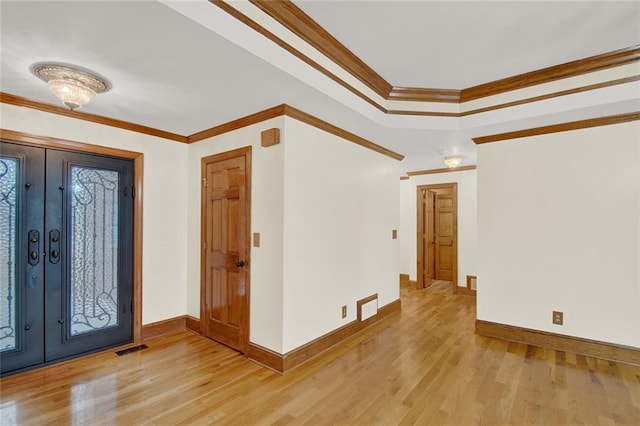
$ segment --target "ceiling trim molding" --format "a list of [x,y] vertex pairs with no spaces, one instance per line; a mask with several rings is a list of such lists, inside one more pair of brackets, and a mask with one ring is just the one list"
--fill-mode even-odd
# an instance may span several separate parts
[[189,143],[193,143],[239,129],[284,115],[290,117],[321,130],[349,141],[396,160],[400,160],[404,159],[404,155],[400,154],[343,129],[312,115],[286,104],[282,104],[228,122],[188,136]]
[[[448,89],[405,87],[393,87],[386,93],[380,92],[380,84],[375,84],[362,76],[369,75],[369,69],[378,77],[380,76],[289,0],[272,1],[266,0],[249,0],[252,4],[331,60],[386,100],[459,104],[532,86],[538,85],[632,63],[640,60],[640,44],[610,52],[506,78],[460,90]],[[461,117],[581,92],[636,81],[638,76],[585,86],[463,112],[449,112],[387,109],[357,89],[242,13],[224,0],[209,0],[209,1],[328,77],[385,114],[398,115],[440,117]],[[351,70],[359,63],[365,66],[356,73]],[[343,64],[348,55],[352,56],[349,67]],[[308,27],[312,29],[313,36],[307,35],[303,30]]]
[[640,111],[631,113],[595,118],[551,125],[528,129],[472,138],[476,145],[526,137],[548,134],[582,129],[622,123],[640,120]]
[[287,116],[356,144],[397,160],[403,160],[404,156],[377,144],[329,123],[317,117],[285,104],[282,104],[277,106],[245,116],[194,134],[188,137],[189,143],[193,143],[258,123],[281,116]]
[[344,139],[384,155],[400,161],[400,160],[404,159],[404,156],[372,142],[331,124],[314,116],[287,105],[284,105],[286,115],[293,118]]
[[29,108],[91,122],[149,135],[182,143],[188,143],[186,136],[154,128],[125,121],[89,113],[70,110],[66,108],[40,102],[11,94],[0,92],[0,102],[17,106]]
[[460,103],[460,99],[461,91],[453,89],[433,89],[425,88],[403,87],[398,87],[394,86],[385,98],[388,100],[411,101],[428,102],[455,103]]
[[403,160],[404,156],[331,124],[312,115],[285,104],[273,107],[187,136],[180,135],[149,127],[93,114],[83,113],[5,93],[0,91],[0,102],[29,108],[113,127],[150,135],[186,144],[193,143],[264,121],[273,118],[286,115],[366,148],[397,160]]
[[630,82],[640,81],[640,74],[632,76],[574,88],[522,99],[475,109],[458,113],[437,112],[423,111],[399,110],[387,110],[387,114],[396,115],[431,116],[454,117],[463,117],[500,109],[521,105],[573,94],[590,91],[622,84],[632,83]]
[[461,117],[461,113],[457,112],[450,112],[428,111],[423,111],[401,110],[387,110],[385,114],[394,115],[419,116],[440,117]]
[[387,97],[392,89],[392,85],[340,42],[302,10],[291,1],[287,0],[276,1],[270,0],[250,0],[251,3],[319,51],[374,91],[383,98]]
[[602,54],[565,63],[490,82],[461,90],[461,102],[465,102],[528,87],[551,82],[609,68],[620,66],[640,60],[640,44]]
[[[250,0],[250,2],[347,71],[374,91],[387,100],[430,102],[463,103],[532,86],[539,85],[596,71],[620,66],[640,60],[640,44],[601,54],[568,62],[458,90],[450,89],[403,87],[396,87],[387,82],[374,70],[336,39],[290,0]],[[211,0],[216,3],[224,3],[224,0]]]
[[445,168],[433,169],[417,171],[412,171],[405,173],[410,177],[421,175],[437,174],[442,173],[457,172],[471,170],[477,170],[477,165],[467,165],[465,166],[461,166],[453,168]]
[[535,102],[554,98],[603,88],[623,84],[640,81],[640,74],[632,76],[584,86],[574,88],[550,93],[543,95],[522,99],[515,101],[494,105],[487,107],[466,111],[459,114],[461,117],[485,112]]
[[285,111],[285,105],[283,104],[271,108],[248,115],[196,133],[192,134],[187,137],[188,143],[193,143],[216,136],[264,121],[284,115]]
[[368,103],[384,113],[386,113],[386,109],[382,106],[331,72],[301,52],[236,9],[223,0],[209,0],[211,4],[216,5],[229,14],[238,20],[264,36],[296,57],[328,77]]

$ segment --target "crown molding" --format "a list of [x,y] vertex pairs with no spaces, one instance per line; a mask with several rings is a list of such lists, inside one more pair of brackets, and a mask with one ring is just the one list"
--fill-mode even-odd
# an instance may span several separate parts
[[251,125],[274,118],[281,116],[285,114],[285,105],[283,104],[245,116],[199,132],[193,134],[187,137],[188,143],[193,143],[216,136]]
[[[532,86],[539,85],[596,71],[620,66],[640,60],[640,44],[601,54],[493,81],[459,90],[451,89],[394,87],[323,28],[290,0],[250,0],[251,3],[303,40],[337,64],[386,100],[395,100],[425,102],[463,103]],[[288,44],[286,49],[307,63],[313,62],[313,66],[351,91],[384,112],[394,114],[443,116],[433,112],[418,112],[394,110],[389,111],[311,60]],[[245,23],[249,21],[253,22],[252,28],[261,27],[259,31],[281,46],[286,43],[251,20],[222,0],[209,0]],[[504,108],[511,105],[505,104],[492,109]],[[468,115],[475,112],[468,112],[460,115]],[[444,116],[456,116],[452,113]],[[530,100],[524,103],[536,101]]]
[[499,109],[507,108],[515,106],[554,98],[603,88],[623,84],[640,81],[640,75],[632,76],[608,81],[555,92],[543,95],[522,99],[515,101],[494,105],[487,107],[466,111],[459,114],[461,117]]
[[551,125],[528,129],[472,138],[475,144],[482,144],[539,135],[569,131],[581,129],[622,123],[640,120],[640,112],[630,113],[589,119]]
[[543,84],[592,72],[623,65],[640,60],[640,43],[626,48],[545,68],[498,80],[464,89],[461,92],[460,102],[466,102],[531,86]]
[[464,166],[461,166],[453,168],[445,168],[433,169],[417,171],[411,171],[406,173],[408,177],[411,177],[421,175],[438,174],[442,173],[457,172],[471,170],[476,170],[478,166],[474,165],[468,165]]
[[189,143],[193,143],[216,136],[270,119],[284,115],[325,131],[341,138],[397,160],[403,160],[404,156],[329,123],[317,117],[285,104],[282,104],[277,106],[242,117],[223,124],[194,134],[188,137]]
[[298,120],[339,137],[384,155],[400,161],[404,159],[404,156],[374,143],[347,131],[309,114],[287,105],[284,105],[285,115]]
[[455,117],[453,118],[461,117],[461,113],[455,112],[424,111],[402,110],[387,110],[385,114],[394,115],[417,116],[442,117]]
[[404,156],[377,144],[331,124],[312,115],[285,104],[280,105],[239,118],[187,136],[176,134],[145,126],[92,114],[78,112],[9,94],[0,92],[0,103],[5,103],[20,106],[100,124],[132,131],[188,144],[200,141],[273,118],[285,115],[300,121],[371,150],[400,161]]
[[388,100],[410,101],[431,102],[454,103],[460,103],[460,90],[450,89],[434,89],[424,88],[402,87],[396,87],[394,86],[388,94],[386,98]]
[[291,31],[355,77],[385,99],[392,90],[392,85],[346,47],[291,1],[255,0],[249,0],[254,5]]
[[315,69],[325,75],[351,92],[385,114],[387,111],[384,107],[343,80],[339,77],[316,62],[257,23],[230,5],[226,1],[220,0],[209,0],[210,3],[220,8],[238,20],[251,28]]
[[188,143],[187,137],[174,133],[125,121],[89,113],[69,110],[69,109],[45,103],[2,92],[0,92],[0,103],[4,103],[38,110],[55,114],[92,122],[148,135],[183,143]]

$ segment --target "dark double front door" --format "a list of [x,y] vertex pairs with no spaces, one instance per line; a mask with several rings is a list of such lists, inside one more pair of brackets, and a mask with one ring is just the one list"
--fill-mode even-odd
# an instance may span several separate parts
[[133,162],[129,160],[0,142],[0,358],[2,374],[130,342],[132,337]]

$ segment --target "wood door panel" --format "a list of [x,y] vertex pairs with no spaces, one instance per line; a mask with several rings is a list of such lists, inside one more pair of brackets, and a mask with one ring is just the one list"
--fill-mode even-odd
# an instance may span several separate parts
[[227,208],[228,216],[227,215],[228,221],[226,229],[227,231],[227,251],[229,255],[235,255],[237,256],[240,249],[240,225],[238,222],[241,216],[241,208],[239,200],[229,199]]
[[228,311],[227,324],[237,327],[241,325],[244,313],[244,305],[243,303],[245,295],[244,288],[240,273],[229,272],[227,276],[227,296],[228,304],[227,302]]
[[450,195],[446,194],[448,195],[439,195],[438,198],[437,203],[437,207],[439,211],[452,211],[453,209],[453,200]]
[[438,225],[437,232],[438,238],[442,239],[449,238],[453,238],[453,212],[441,212],[441,210],[438,214],[438,221],[437,219]]
[[442,271],[451,271],[453,266],[452,257],[453,251],[453,247],[450,243],[449,245],[440,245],[440,252],[438,258],[438,268]]
[[242,347],[241,343],[240,332],[238,328],[222,322],[211,322],[208,326],[208,335],[216,336],[214,340],[224,344],[232,348]]
[[203,316],[206,320],[204,326],[204,335],[242,352],[246,351],[248,340],[248,274],[246,266],[248,262],[249,246],[247,239],[250,231],[249,225],[250,148],[203,159],[203,176],[205,183],[203,190],[203,224],[205,245],[203,279]]

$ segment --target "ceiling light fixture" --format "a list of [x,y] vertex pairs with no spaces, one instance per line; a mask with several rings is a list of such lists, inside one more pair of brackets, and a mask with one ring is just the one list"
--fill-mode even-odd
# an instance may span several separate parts
[[462,163],[464,157],[460,155],[454,155],[452,156],[447,156],[443,158],[443,160],[447,167],[452,168],[454,168],[458,166]]
[[64,64],[50,63],[36,63],[31,68],[32,73],[39,78],[49,84],[51,90],[57,98],[61,100],[69,109],[73,110],[89,103],[94,99],[97,93],[102,93],[107,91],[111,88],[111,84],[105,79],[90,71],[76,67]]

